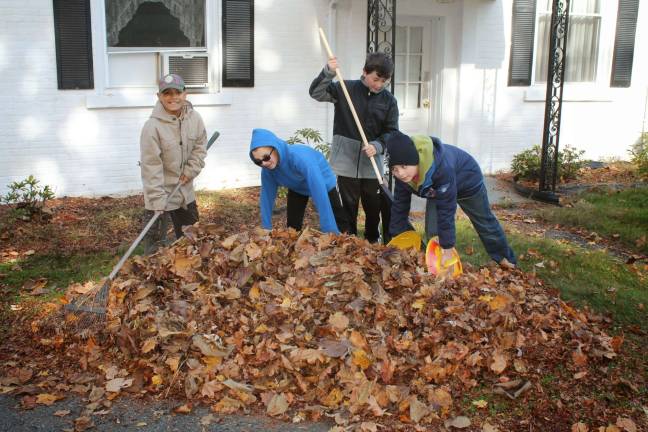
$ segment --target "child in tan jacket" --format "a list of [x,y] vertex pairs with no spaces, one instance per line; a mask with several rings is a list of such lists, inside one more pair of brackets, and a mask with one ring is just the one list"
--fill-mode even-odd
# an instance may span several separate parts
[[[200,172],[205,163],[207,137],[204,124],[200,115],[186,99],[187,95],[184,80],[179,75],[169,74],[160,79],[159,84],[158,101],[149,119],[143,127],[140,140],[141,162],[141,174],[144,192],[145,207],[148,214],[147,221],[154,212],[168,212],[173,223],[176,238],[183,236],[182,227],[196,223],[199,217],[195,199],[193,180]],[[165,219],[163,214],[160,221],[153,226],[144,241],[145,253],[152,253],[166,237]],[[178,183],[183,184],[173,196],[169,196]]]

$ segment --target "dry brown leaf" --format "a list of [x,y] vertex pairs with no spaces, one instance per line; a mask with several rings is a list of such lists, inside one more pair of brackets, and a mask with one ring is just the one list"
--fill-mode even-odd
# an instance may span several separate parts
[[131,386],[133,382],[132,378],[127,379],[122,377],[118,377],[113,379],[106,382],[105,387],[106,391],[111,392],[119,392],[122,388],[126,388]]
[[444,426],[447,428],[452,427],[460,429],[466,428],[471,426],[471,422],[469,418],[464,416],[457,416],[444,422]]
[[64,396],[59,396],[47,393],[42,393],[37,395],[36,403],[49,406],[51,405],[58,400],[62,399],[63,397]]
[[189,403],[187,403],[174,408],[173,412],[180,414],[187,414],[191,412],[192,410],[192,405]]
[[637,428],[634,422],[630,418],[624,417],[618,417],[616,421],[616,426],[620,427],[622,429],[627,432],[636,432]]
[[142,346],[141,351],[144,355],[145,354],[153,350],[157,345],[157,340],[156,336],[151,338],[147,339]]
[[283,414],[288,410],[289,404],[286,398],[283,393],[279,394],[274,394],[270,399],[267,406],[266,413],[272,416],[278,416]]
[[579,423],[574,423],[571,427],[571,432],[589,432],[589,428],[588,425],[582,422],[577,422]]
[[485,422],[482,426],[482,432],[499,432],[499,429],[495,426],[494,426],[487,422]]
[[507,366],[507,356],[503,353],[498,351],[493,354],[492,361],[490,365],[490,369],[497,374],[501,374],[505,370]]
[[419,423],[421,419],[422,419],[430,413],[429,408],[415,397],[411,397],[409,404],[409,416],[412,421],[416,423]]
[[339,312],[335,312],[334,314],[330,315],[328,322],[338,332],[343,332],[347,328],[349,324],[349,320],[343,313]]

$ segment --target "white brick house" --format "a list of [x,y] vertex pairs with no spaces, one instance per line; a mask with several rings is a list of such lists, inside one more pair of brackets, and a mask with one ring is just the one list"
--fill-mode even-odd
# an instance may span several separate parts
[[[260,171],[247,157],[251,129],[264,126],[287,139],[298,128],[311,127],[331,136],[332,108],[311,99],[307,87],[326,61],[318,36],[318,26],[325,28],[346,78],[358,78],[363,64],[367,33],[367,0],[254,0],[253,5],[253,87],[225,86],[226,71],[222,53],[231,45],[224,42],[226,5],[238,0],[90,0],[91,89],[61,90],[57,73],[62,63],[57,54],[54,0],[3,1],[0,5],[0,87],[2,91],[0,149],[0,193],[5,193],[7,184],[32,174],[55,189],[57,196],[119,194],[139,191],[139,133],[155,101],[155,82],[170,56],[189,53],[205,57],[208,64],[207,86],[189,97],[204,118],[209,133],[217,129],[222,136],[210,152],[205,169],[197,183],[199,187],[215,189],[257,185]],[[529,86],[509,86],[513,0],[397,0],[396,52],[398,56],[396,80],[403,132],[426,132],[469,150],[488,173],[507,167],[514,154],[542,141],[545,86],[540,75],[541,29],[547,0],[537,0],[535,49]],[[573,0],[579,36],[574,36],[579,65],[564,89],[561,146],[568,144],[587,151],[587,157],[627,156],[627,150],[645,127],[648,92],[648,3],[639,4],[630,87],[610,87],[619,0]],[[117,41],[143,3],[160,3],[178,17],[178,28],[189,42],[175,49],[119,47]],[[186,9],[203,2],[202,21]]]

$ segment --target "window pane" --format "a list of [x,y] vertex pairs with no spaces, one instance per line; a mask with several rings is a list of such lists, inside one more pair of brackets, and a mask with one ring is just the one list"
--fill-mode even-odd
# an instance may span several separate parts
[[420,107],[420,94],[421,84],[411,84],[407,86],[407,104],[406,108],[414,109]]
[[421,64],[422,60],[421,55],[410,55],[409,66],[408,81],[421,81]]
[[395,84],[394,89],[394,94],[397,100],[399,106],[404,106],[405,100],[405,87],[407,87],[403,84]]
[[[565,82],[592,82],[596,80],[600,33],[600,16],[570,16],[569,33],[567,41],[567,54],[565,76]],[[543,14],[538,18],[537,41],[535,57],[535,83],[546,82],[546,76],[548,64],[549,37],[551,16]]]
[[410,27],[410,42],[409,53],[422,53],[422,43],[423,27]]
[[406,56],[404,55],[396,55],[396,59],[394,75],[396,76],[398,81],[399,82],[405,81],[405,79],[398,79],[399,78],[404,78],[406,73]]
[[135,53],[131,54],[112,54],[108,56],[108,63],[109,87],[135,87],[148,86],[155,87],[158,74],[157,57],[158,53]]
[[600,13],[600,0],[571,0],[570,7],[570,13],[575,14],[596,14]]
[[596,74],[598,55],[599,36],[600,28],[600,18],[596,17],[570,16],[569,33],[567,42],[567,60],[565,74],[565,82],[590,82],[596,80]]
[[186,0],[181,4],[173,0],[151,1],[143,2],[136,7],[137,3],[130,0],[105,0],[106,10],[107,42],[109,47],[205,47],[204,31],[205,17],[205,0]]
[[396,53],[402,53],[406,52],[407,34],[406,27],[398,26],[396,28],[396,34],[395,47]]
[[537,35],[537,42],[535,54],[535,82],[541,83],[542,82],[546,82],[546,76],[548,64],[549,34],[551,16],[546,14],[541,14],[538,20]]

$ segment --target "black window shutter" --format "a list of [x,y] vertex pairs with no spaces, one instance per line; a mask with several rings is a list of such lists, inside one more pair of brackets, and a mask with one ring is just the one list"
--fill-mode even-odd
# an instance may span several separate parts
[[94,89],[93,76],[92,45],[90,6],[90,0],[53,0],[54,23],[58,82],[58,89]]
[[619,0],[616,33],[610,87],[629,87],[631,83],[636,27],[638,12],[639,0]]
[[511,50],[509,70],[509,86],[530,86],[532,73],[534,46],[534,38],[536,15],[536,0],[514,0],[513,5],[511,43]]
[[223,87],[254,87],[254,0],[223,0],[222,14],[223,54]]

